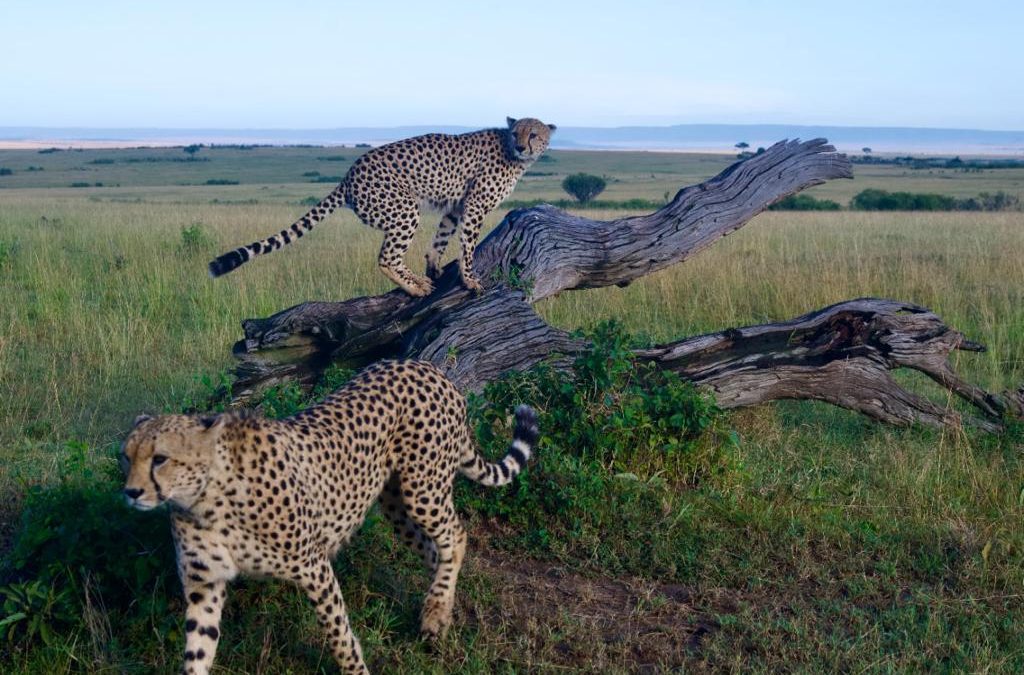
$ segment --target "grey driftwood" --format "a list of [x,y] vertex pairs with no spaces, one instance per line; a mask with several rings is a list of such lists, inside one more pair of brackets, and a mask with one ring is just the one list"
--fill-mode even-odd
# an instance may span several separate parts
[[[761,154],[734,164],[706,182],[681,189],[665,207],[647,215],[597,222],[546,205],[511,211],[475,251],[475,266],[485,290],[477,297],[461,286],[456,263],[448,264],[430,297],[412,298],[400,290],[337,302],[306,302],[266,318],[243,321],[244,337],[233,347],[238,363],[233,391],[235,403],[242,404],[269,386],[293,379],[310,385],[330,363],[356,368],[382,358],[420,358],[438,364],[464,390],[478,390],[507,370],[524,370],[544,360],[566,366],[587,343],[547,324],[532,308],[534,302],[565,291],[627,284],[649,273],[686,260],[742,226],[776,200],[831,179],[852,177],[850,162],[822,138],[805,142],[782,141]],[[958,425],[965,422],[996,432],[1006,416],[1022,416],[1024,389],[994,395],[961,380],[947,361],[952,350],[983,350],[925,308],[890,300],[868,298],[843,302],[785,322],[731,329],[637,351],[638,358],[650,360],[714,391],[721,406],[730,409],[778,399],[812,399],[830,402],[891,424]],[[905,390],[890,375],[898,367],[919,370],[973,406],[975,414],[964,415]]]

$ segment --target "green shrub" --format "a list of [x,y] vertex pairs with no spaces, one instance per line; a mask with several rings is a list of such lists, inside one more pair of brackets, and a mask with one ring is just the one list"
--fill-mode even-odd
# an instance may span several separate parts
[[[664,505],[680,487],[712,479],[729,467],[732,436],[721,431],[721,415],[712,398],[670,372],[662,372],[634,358],[632,349],[637,344],[613,323],[601,325],[593,334],[593,348],[576,357],[569,374],[545,364],[524,373],[512,373],[487,386],[482,395],[469,397],[471,421],[483,453],[491,458],[503,456],[511,435],[510,420],[515,404],[528,403],[538,410],[541,441],[525,478],[498,490],[457,482],[457,503],[482,516],[505,520],[515,532],[508,541],[545,553],[577,555],[600,560],[605,567],[640,571],[656,557],[661,568],[694,542],[664,537],[647,548],[649,556],[634,549],[641,545],[607,533],[635,531],[653,538],[665,525]],[[672,476],[675,483],[670,486],[663,476]]]
[[0,167],[0,176],[8,176],[13,175],[14,172],[10,168]]
[[240,181],[229,179],[208,179],[204,184],[213,186],[218,185],[238,185]]
[[810,195],[802,194],[788,196],[774,203],[767,208],[771,210],[812,211],[837,211],[841,209],[840,204],[832,200],[824,199],[817,199]]
[[181,229],[181,238],[180,249],[185,252],[192,253],[206,251],[212,246],[213,242],[212,238],[207,234],[201,222],[195,222],[190,225]]
[[592,200],[606,188],[606,182],[604,178],[595,175],[583,173],[576,173],[568,176],[562,181],[562,189],[581,203],[586,203]]

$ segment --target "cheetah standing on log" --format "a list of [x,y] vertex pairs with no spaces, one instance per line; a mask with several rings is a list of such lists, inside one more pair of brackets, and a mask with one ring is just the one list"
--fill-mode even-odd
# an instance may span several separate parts
[[208,673],[214,659],[227,583],[240,574],[278,577],[298,584],[312,600],[337,662],[346,673],[366,673],[359,642],[351,630],[340,588],[330,561],[361,523],[375,499],[403,541],[418,552],[435,574],[422,609],[421,634],[431,639],[443,635],[451,622],[455,589],[466,546],[466,534],[452,504],[452,486],[456,471],[483,485],[504,485],[523,469],[539,436],[534,412],[526,406],[518,407],[512,444],[504,460],[488,463],[476,452],[467,423],[465,400],[452,383],[430,363],[385,361],[371,366],[321,403],[285,420],[271,420],[228,413],[212,417],[174,415],[138,419],[123,448],[128,476],[124,493],[131,505],[143,510],[169,503],[179,571],[187,601],[185,673]]
[[440,274],[440,260],[454,231],[459,228],[461,249],[460,268],[463,285],[476,292],[483,288],[473,274],[473,254],[485,215],[498,206],[512,191],[521,175],[547,150],[554,127],[532,118],[508,119],[508,129],[489,129],[460,135],[430,134],[403,140],[370,150],[358,158],[339,185],[298,221],[276,235],[239,248],[217,258],[208,265],[213,278],[228,273],[257,255],[272,252],[300,237],[339,206],[349,206],[363,222],[386,233],[377,262],[385,275],[413,296],[426,296],[434,289],[430,280],[411,272],[404,262],[405,254],[419,224],[421,208],[437,209],[443,215],[427,258],[426,273],[435,280]]

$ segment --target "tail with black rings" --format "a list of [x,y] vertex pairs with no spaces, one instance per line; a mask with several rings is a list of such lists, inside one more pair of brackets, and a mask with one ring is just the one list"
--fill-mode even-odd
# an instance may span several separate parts
[[486,486],[500,486],[510,483],[525,467],[539,438],[536,412],[528,406],[521,405],[516,408],[513,438],[505,457],[497,462],[489,462],[480,456],[472,442],[467,429],[467,442],[461,459],[460,472],[471,480]]
[[338,208],[346,205],[346,182],[342,183],[302,217],[290,226],[277,234],[231,251],[218,257],[209,263],[210,276],[216,278],[232,271],[257,256],[275,251],[303,236],[328,215]]

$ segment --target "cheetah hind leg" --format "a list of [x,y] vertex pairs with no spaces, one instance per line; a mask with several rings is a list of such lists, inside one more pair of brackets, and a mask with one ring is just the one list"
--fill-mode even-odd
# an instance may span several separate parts
[[457,217],[451,213],[443,217],[433,238],[430,252],[426,256],[426,273],[429,278],[436,280],[441,276],[442,272],[440,261],[447,247],[449,241],[457,228]]
[[394,229],[386,231],[384,241],[378,257],[378,264],[382,271],[387,277],[400,286],[411,296],[422,297],[429,295],[433,290],[433,285],[429,279],[412,273],[405,264],[404,258],[418,223],[418,218],[414,213],[410,221],[400,222]]
[[420,557],[431,572],[435,572],[437,561],[437,550],[433,541],[413,519],[409,516],[401,496],[401,490],[398,475],[394,474],[386,485],[379,498],[382,512],[392,524],[394,530],[397,537]]
[[421,617],[421,637],[433,641],[444,637],[452,622],[456,585],[465,554],[467,539],[465,530],[455,511],[449,486],[449,491],[435,517],[416,512],[415,501],[418,495],[414,495],[406,504],[409,514],[434,541],[437,552],[437,560],[433,579],[424,602]]

